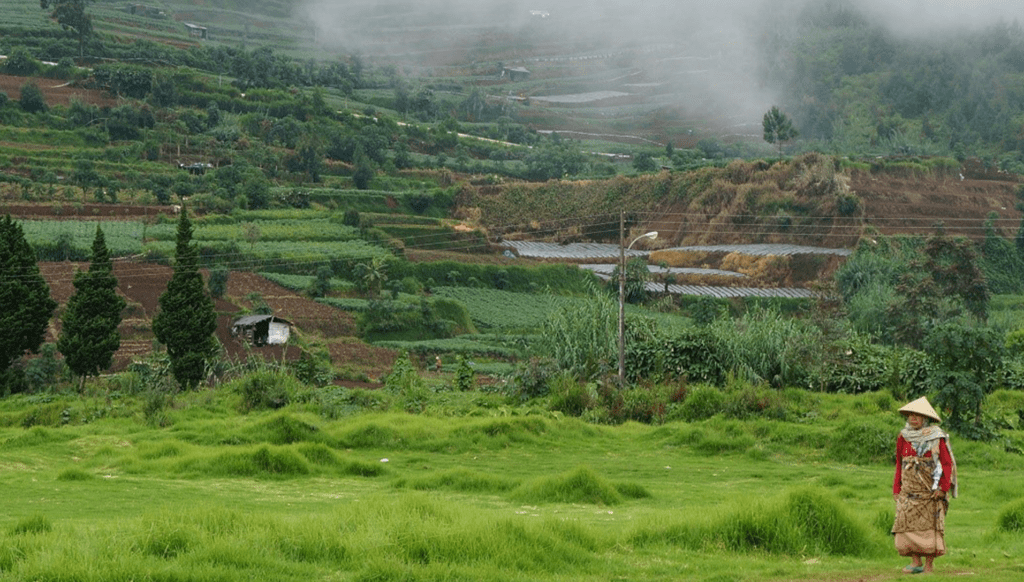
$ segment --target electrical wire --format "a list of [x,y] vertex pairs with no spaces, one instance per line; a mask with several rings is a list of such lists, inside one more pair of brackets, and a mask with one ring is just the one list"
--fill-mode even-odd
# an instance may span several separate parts
[[[824,235],[860,236],[868,226],[876,229],[901,228],[912,235],[935,232],[940,222],[945,229],[971,233],[985,233],[1018,226],[1019,220],[1008,218],[987,218],[979,224],[979,219],[952,217],[893,216],[867,219],[861,217],[803,216],[789,217],[795,222],[773,225],[768,222],[777,217],[748,214],[715,214],[695,212],[677,212],[663,213],[647,210],[628,213],[632,223],[656,224],[665,232],[682,233],[698,225],[703,236],[751,237],[781,236],[790,239],[819,239]],[[516,234],[540,242],[568,229],[578,229],[590,239],[618,239],[619,217],[608,213],[564,217],[526,223],[489,224],[488,231]],[[328,264],[339,258],[322,255],[292,257],[260,258],[241,251],[200,254],[200,261],[236,271],[267,270],[284,267],[293,269]],[[491,250],[497,243],[468,241],[464,244],[452,244],[450,240],[438,240],[438,233],[403,238],[404,250],[461,253],[477,253]],[[141,278],[164,273],[172,266],[154,265],[150,268],[140,267],[121,274],[119,278]],[[366,261],[389,252],[382,248],[379,252],[349,253],[339,259],[348,262]],[[140,255],[113,258],[111,262],[151,265],[149,261],[139,262]],[[235,241],[206,241],[193,239],[193,244],[229,244]],[[0,279],[10,280],[33,276],[3,273]],[[73,280],[73,276],[50,278],[55,284]],[[752,222],[751,226],[743,226],[743,222]]]

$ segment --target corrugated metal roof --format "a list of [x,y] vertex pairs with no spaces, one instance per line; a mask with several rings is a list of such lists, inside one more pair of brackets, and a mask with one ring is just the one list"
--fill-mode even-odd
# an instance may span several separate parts
[[275,321],[291,325],[290,322],[281,318],[272,315],[264,314],[255,315],[245,316],[234,321],[233,326],[243,326],[252,325],[269,319]]

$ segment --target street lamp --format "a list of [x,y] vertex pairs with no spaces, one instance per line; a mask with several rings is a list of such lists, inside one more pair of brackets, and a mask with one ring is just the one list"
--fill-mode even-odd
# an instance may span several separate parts
[[620,223],[620,251],[619,294],[618,333],[618,370],[619,386],[625,386],[625,365],[624,314],[625,294],[624,290],[626,265],[625,255],[627,250],[631,249],[634,244],[641,239],[656,239],[658,235],[658,231],[651,231],[637,237],[626,247],[622,246],[622,232]]

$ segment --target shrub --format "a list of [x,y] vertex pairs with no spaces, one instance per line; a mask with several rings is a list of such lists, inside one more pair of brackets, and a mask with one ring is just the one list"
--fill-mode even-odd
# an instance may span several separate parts
[[1017,499],[1004,507],[1000,512],[997,519],[997,526],[1001,531],[1008,532],[1019,532],[1024,531],[1024,499]]
[[474,389],[476,385],[475,372],[463,356],[457,356],[457,363],[453,383],[454,387],[458,390],[463,391],[468,391]]
[[25,112],[32,113],[44,112],[48,109],[42,92],[36,83],[30,81],[21,86],[20,90],[21,94],[19,102],[21,107]]
[[212,297],[217,298],[223,297],[226,291],[229,275],[228,269],[224,267],[218,267],[210,270],[208,285],[209,290]]
[[638,387],[621,391],[621,399],[612,411],[613,419],[619,421],[633,421],[651,424],[664,422],[666,414],[666,405],[664,401],[656,391],[645,387]]
[[549,379],[554,377],[561,371],[553,359],[534,357],[525,362],[519,364],[507,380],[507,391],[510,396],[521,402],[527,401],[534,398],[546,396],[550,392]]
[[277,371],[261,370],[252,373],[243,378],[237,388],[242,397],[242,406],[244,410],[265,409],[277,409],[287,405],[292,400],[294,393],[294,379],[286,374]]
[[723,392],[715,386],[707,384],[702,384],[693,387],[686,396],[685,400],[678,406],[677,413],[672,416],[688,421],[692,421],[708,419],[724,410],[726,398]]
[[572,416],[580,417],[587,411],[595,407],[598,401],[595,384],[579,382],[567,374],[560,374],[552,382],[550,409]]
[[737,387],[735,382],[731,382],[732,386],[727,392],[723,404],[723,411],[725,415],[733,418],[742,419],[761,417],[782,420],[786,418],[786,407],[785,402],[780,393],[764,384],[753,384],[742,381]]

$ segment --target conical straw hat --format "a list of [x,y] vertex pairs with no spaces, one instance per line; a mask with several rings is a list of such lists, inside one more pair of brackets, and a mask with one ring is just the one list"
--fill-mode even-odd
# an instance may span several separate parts
[[906,415],[913,413],[932,419],[937,422],[941,422],[941,419],[925,397],[921,397],[903,406],[899,411],[901,414]]

